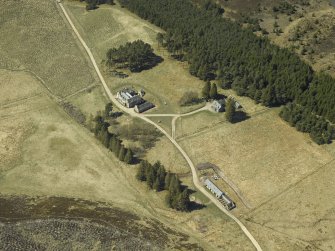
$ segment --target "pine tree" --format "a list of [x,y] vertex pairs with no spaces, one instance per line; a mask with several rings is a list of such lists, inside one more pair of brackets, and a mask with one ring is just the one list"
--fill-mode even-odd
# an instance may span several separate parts
[[102,116],[98,115],[96,115],[96,117],[94,119],[95,124],[94,133],[96,137],[97,137],[99,133],[101,130],[102,126],[104,122]]
[[262,103],[266,106],[272,106],[276,104],[276,95],[275,88],[272,86],[268,86],[267,88],[263,90],[262,97]]
[[189,209],[190,201],[188,191],[187,189],[184,189],[184,191],[178,194],[176,204],[176,209],[180,211],[188,211]]
[[96,136],[99,141],[102,142],[103,142],[105,132],[103,130],[99,130],[101,131],[98,131],[97,136]]
[[124,162],[128,164],[132,164],[133,162],[133,153],[131,149],[127,149],[126,156],[125,154]]
[[181,187],[180,182],[176,175],[174,174],[171,179],[169,188],[170,198],[170,203],[172,208],[176,208],[178,200],[178,196],[181,191]]
[[202,96],[206,99],[208,99],[210,95],[211,85],[209,81],[207,81],[204,86],[202,90]]
[[215,99],[217,96],[218,95],[217,90],[217,86],[214,82],[211,86],[209,95],[211,99]]
[[155,181],[153,166],[149,164],[148,166],[147,164],[146,173],[146,179],[148,187],[152,189],[153,188],[153,184]]
[[172,195],[170,191],[168,191],[168,192],[165,199],[166,203],[168,207],[172,208],[172,202],[173,198],[172,200]]
[[225,114],[226,118],[229,122],[233,122],[234,121],[235,111],[236,113],[235,106],[235,101],[233,99],[229,98],[228,100],[227,98],[226,108],[226,112]]
[[125,146],[121,144],[121,146],[118,157],[120,161],[124,161],[125,159],[126,151],[128,150],[124,147]]
[[106,104],[105,107],[105,118],[108,118],[112,116],[113,106],[114,105],[110,102]]
[[118,157],[121,149],[121,140],[117,139],[116,138],[115,147],[114,146],[115,150],[114,152],[116,157]]
[[109,148],[110,141],[112,137],[112,135],[108,130],[104,132],[103,135],[103,142],[102,142],[106,148]]
[[158,40],[158,45],[161,46],[163,45],[164,37],[165,36],[161,33],[158,33],[156,37],[157,42]]
[[159,178],[160,177],[156,177],[156,178],[153,184],[153,189],[157,192],[161,191],[160,183]]
[[171,173],[169,172],[168,172],[165,177],[164,185],[164,189],[167,190],[169,189],[171,177]]
[[166,171],[163,165],[161,165],[158,171],[157,178],[158,176],[160,190],[163,190],[165,186],[165,181]]
[[114,152],[115,151],[115,147],[116,141],[117,140],[116,135],[112,134],[111,139],[110,137],[109,147],[110,151]]
[[136,178],[141,181],[146,181],[146,163],[143,161],[141,162],[136,175]]

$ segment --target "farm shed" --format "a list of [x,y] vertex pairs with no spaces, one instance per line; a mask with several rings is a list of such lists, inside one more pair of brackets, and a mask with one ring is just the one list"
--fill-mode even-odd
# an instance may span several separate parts
[[236,206],[236,204],[223,192],[211,181],[208,179],[206,179],[205,182],[204,181],[206,187],[218,198],[220,202],[224,204],[227,209],[230,210],[234,209]]
[[223,99],[219,100],[215,100],[212,104],[211,106],[214,111],[217,112],[223,112],[225,109],[225,100]]
[[140,113],[144,112],[150,109],[155,107],[154,104],[151,103],[147,101],[146,102],[135,106],[134,110],[136,111],[134,112]]

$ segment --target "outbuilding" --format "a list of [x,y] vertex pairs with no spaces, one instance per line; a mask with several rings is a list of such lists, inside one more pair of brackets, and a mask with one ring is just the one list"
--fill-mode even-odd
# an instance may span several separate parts
[[218,199],[228,210],[231,210],[235,208],[236,206],[236,204],[223,192],[210,180],[208,179],[206,179],[204,183],[205,183],[205,185]]
[[135,105],[135,109],[134,107],[135,112],[140,113],[144,112],[155,107],[155,105],[150,102],[147,101],[143,103],[138,105]]
[[217,112],[223,112],[225,109],[225,100],[223,99],[219,100],[214,100],[214,101],[211,106],[214,111]]

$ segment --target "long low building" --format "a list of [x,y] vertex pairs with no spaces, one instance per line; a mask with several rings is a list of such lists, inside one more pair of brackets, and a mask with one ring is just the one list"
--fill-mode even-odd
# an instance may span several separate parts
[[147,101],[143,103],[138,105],[135,105],[135,109],[134,107],[135,112],[140,113],[144,112],[155,107],[155,105],[150,102]]
[[235,208],[236,206],[236,204],[222,191],[210,180],[208,179],[206,179],[204,183],[208,190],[209,189],[219,200],[219,201],[223,203],[228,210],[231,210]]

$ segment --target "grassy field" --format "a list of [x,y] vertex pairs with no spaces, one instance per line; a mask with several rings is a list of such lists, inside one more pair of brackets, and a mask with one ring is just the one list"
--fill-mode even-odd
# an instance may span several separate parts
[[77,94],[73,96],[67,98],[67,100],[76,106],[80,108],[83,113],[89,118],[91,115],[95,116],[98,111],[102,111],[105,107],[105,104],[108,103],[108,99],[105,94],[103,90],[100,86],[97,86],[92,89]]
[[[86,129],[79,125],[60,108],[52,95],[46,90],[45,85],[55,94],[64,96],[87,116],[103,109],[107,99],[95,79],[85,55],[76,42],[52,1],[26,1],[21,9],[12,2],[0,0],[0,5],[5,11],[0,20],[5,36],[0,42],[1,46],[14,49],[0,51],[0,67],[27,71],[0,70],[0,92],[8,94],[0,96],[0,186],[1,196],[13,195],[74,197],[73,205],[64,207],[66,212],[80,207],[78,200],[103,201],[140,217],[141,226],[149,232],[158,224],[162,229],[162,243],[173,245],[168,249],[177,249],[177,243],[184,237],[184,250],[193,250],[195,242],[207,250],[254,250],[250,243],[237,226],[197,191],[191,194],[192,200],[205,205],[201,210],[195,210],[190,213],[179,213],[166,207],[164,200],[166,192],[157,193],[148,189],[146,185],[134,179],[135,166],[127,166],[120,162],[99,143]],[[235,183],[252,206],[251,210],[244,208],[230,191],[228,192],[239,205],[233,213],[242,218],[265,250],[334,250],[334,204],[331,199],[335,188],[332,179],[334,170],[335,144],[323,147],[315,145],[307,136],[297,132],[281,120],[274,110],[267,110],[246,98],[237,98],[251,118],[236,124],[226,123],[224,115],[205,112],[177,119],[177,138],[196,164],[209,161],[221,167],[226,176]],[[102,6],[97,10],[86,13],[84,4],[65,2],[77,27],[94,52],[98,62],[102,60],[107,49],[139,38],[152,45],[165,61],[151,70],[132,75],[124,80],[108,76],[108,83],[114,91],[122,86],[129,85],[146,89],[148,99],[156,103],[158,107],[154,112],[182,112],[195,107],[181,108],[176,104],[185,90],[200,90],[202,82],[190,76],[184,65],[169,58],[165,52],[156,47],[155,37],[159,29],[131,14],[118,6]],[[150,162],[160,160],[169,170],[183,174],[187,174],[190,170],[182,157],[165,137],[161,137],[145,155]],[[41,207],[48,212],[58,209],[59,203],[48,201],[29,203],[35,205],[46,204]],[[100,207],[89,203],[84,203],[87,207],[83,211],[90,215]],[[161,121],[161,126],[169,131],[171,118],[154,118]],[[182,179],[183,183],[194,189],[190,175],[186,175]],[[124,115],[120,119],[122,124],[128,123],[130,118]],[[34,229],[34,222],[24,229]],[[25,47],[38,48],[38,53]],[[44,36],[45,32],[52,33],[51,37]],[[16,11],[20,11],[18,18],[14,18]],[[29,27],[24,20],[31,20]],[[44,28],[39,30],[39,21]],[[156,236],[154,230],[149,237]],[[234,94],[228,90],[225,95]],[[114,216],[123,215],[112,212]],[[225,183],[219,182],[225,189]],[[55,40],[51,44],[48,39]],[[80,223],[81,228],[87,228]]]
[[[129,186],[126,181],[122,181],[118,177],[121,173],[122,164],[112,158],[107,153],[87,131],[77,124],[53,101],[47,95],[38,80],[27,73],[21,72],[17,73],[2,70],[0,75],[11,76],[11,81],[7,82],[5,86],[17,87],[18,92],[13,92],[13,98],[8,94],[6,98],[6,104],[2,105],[0,112],[1,119],[1,159],[7,164],[1,167],[6,171],[1,173],[1,193],[25,193],[29,195],[39,195],[48,194],[86,197],[90,199],[96,199],[119,200],[117,193],[109,193],[119,187],[120,191],[129,191]],[[25,92],[21,94],[18,87],[25,83],[27,90],[31,88],[31,92]],[[135,201],[130,192],[125,194],[125,201]],[[81,179],[76,180],[79,174]],[[98,185],[99,189],[93,187]],[[36,96],[36,92],[41,93]]]
[[[16,86],[26,82],[27,87],[23,93],[13,92],[13,97],[9,96],[2,98],[0,114],[1,120],[0,139],[1,143],[0,154],[1,165],[0,178],[0,190],[2,195],[52,196],[81,198],[87,200],[108,202],[127,211],[135,212],[141,217],[147,217],[153,220],[157,219],[172,228],[187,234],[187,243],[197,243],[209,250],[214,250],[222,244],[223,250],[233,250],[244,247],[248,250],[252,250],[250,244],[235,224],[218,213],[211,215],[214,209],[212,207],[190,213],[178,213],[167,208],[164,201],[165,193],[156,193],[148,190],[145,184],[141,184],[136,181],[134,175],[134,167],[126,166],[117,160],[89,134],[87,130],[77,124],[52,100],[47,96],[40,82],[28,73],[0,70],[1,78],[11,76],[11,81],[6,82],[11,86]],[[180,158],[173,148],[169,149],[164,148],[164,152],[154,154],[152,158],[163,155],[170,158],[162,158],[162,162],[170,168],[171,159]],[[221,239],[216,242],[212,242],[215,232]],[[174,166],[171,162],[172,170],[179,171],[180,166]],[[221,229],[224,224],[225,230]],[[158,146],[155,151],[159,150]]]
[[[270,110],[254,114],[250,119],[236,124],[224,123],[213,125],[208,128],[193,135],[181,137],[178,141],[191,157],[195,164],[206,162],[211,162],[219,166],[226,176],[237,186],[252,208],[248,209],[244,206],[231,189],[222,181],[217,182],[237,203],[237,209],[234,209],[234,213],[246,219],[247,224],[255,234],[265,250],[311,250],[317,247],[323,250],[331,250],[334,246],[334,230],[332,226],[334,217],[334,202],[330,199],[330,193],[334,193],[334,188],[330,186],[332,171],[326,172],[334,166],[334,144],[324,147],[317,146],[307,136],[297,132],[279,118],[275,111]],[[184,118],[182,128],[190,128],[200,120],[204,119],[202,113]]]
[[[248,216],[248,225],[253,230],[261,227],[268,232],[270,236],[274,234],[279,234],[283,236],[287,236],[298,245],[301,247],[309,248],[309,250],[335,250],[335,220],[334,201],[331,199],[335,190],[335,185],[333,179],[335,172],[335,164],[333,162],[320,168],[316,171],[282,193],[270,200],[269,202],[253,211]],[[259,238],[268,238],[268,236],[259,236]]]
[[[311,142],[307,136],[297,132],[283,121],[272,110],[253,117],[246,121],[235,124],[225,123],[189,137],[182,138],[180,141],[181,144],[193,158],[194,163],[211,162],[221,167],[225,174],[238,184],[239,188],[244,192],[252,205],[256,207],[289,186],[333,159],[333,158],[327,151]],[[185,120],[183,126],[186,127]]]
[[[179,213],[166,207],[164,199],[165,194],[148,190],[145,184],[138,183],[134,178],[135,167],[127,166],[120,162],[110,153],[84,128],[76,123],[58,104],[55,97],[44,88],[48,87],[53,93],[59,94],[58,90],[69,101],[81,109],[85,115],[93,114],[97,111],[102,109],[107,100],[100,88],[94,86],[96,82],[87,81],[93,75],[90,66],[79,66],[67,67],[67,79],[60,83],[61,75],[57,76],[58,80],[54,81],[50,78],[56,75],[45,76],[41,72],[46,70],[40,65],[35,69],[26,67],[35,64],[38,60],[33,56],[27,55],[32,51],[26,50],[25,67],[18,59],[19,67],[28,71],[18,71],[0,70],[0,90],[9,94],[0,97],[0,185],[1,197],[14,195],[31,196],[52,196],[107,202],[124,210],[132,212],[141,217],[146,217],[163,223],[162,227],[167,227],[185,234],[184,243],[189,244],[196,243],[208,250],[215,250],[219,248],[223,250],[252,250],[252,246],[236,225],[223,215],[218,213],[212,206],[192,213]],[[169,168],[177,172],[185,173],[187,167],[183,159],[167,140],[162,138],[148,154],[152,161],[162,158],[162,162]],[[78,61],[87,62],[62,19],[57,19],[58,13],[51,18],[58,20],[59,24],[50,21],[50,27],[56,26],[60,29],[57,38],[67,38],[69,45],[74,44],[66,48],[73,52],[77,47],[79,55],[75,55]],[[27,9],[19,11],[28,12],[23,16],[36,16],[39,12],[41,19],[53,10],[57,10],[52,2],[35,1],[28,4]],[[15,59],[15,55],[8,55],[3,60],[1,67],[10,67],[15,69],[10,60]],[[7,33],[11,29],[12,34],[20,34],[22,26],[10,26],[6,24]],[[2,1],[1,6],[10,14],[13,6],[9,3]],[[69,52],[58,50],[56,58],[60,58],[64,55],[74,55]],[[39,47],[41,54],[49,55],[49,48]],[[177,70],[184,74],[188,71],[176,63]],[[36,36],[31,40],[41,44],[40,37]],[[69,82],[68,89],[64,91],[61,85]],[[193,79],[188,75],[182,76],[177,79]],[[123,13],[120,17],[129,18],[127,13]],[[77,83],[83,84],[79,89]],[[180,243],[173,242],[176,247]],[[40,72],[35,71],[40,66]],[[79,91],[90,86],[87,90]],[[3,20],[10,20],[7,16]],[[81,74],[82,69],[86,75]]]
[[78,45],[67,25],[62,18],[56,5],[56,1],[39,1],[37,4],[35,0],[21,1],[12,1],[0,0],[1,11],[0,24],[1,34],[0,47],[2,48],[0,52],[0,68],[11,69],[25,69],[33,72],[44,80],[46,86],[55,94],[62,97],[66,96],[86,87],[96,83],[96,78],[87,59],[84,51]]
[[[176,214],[175,221],[171,224],[157,212],[156,207],[163,211],[172,212],[165,207],[164,197],[154,192],[147,192],[147,188],[136,181],[134,175],[134,167],[127,166],[120,162],[110,153],[84,128],[79,125],[64,112],[47,94],[41,82],[30,74],[25,72],[14,72],[0,69],[0,79],[11,77],[0,89],[5,90],[8,86],[17,87],[25,83],[25,88],[5,97],[1,97],[1,104],[0,115],[1,119],[0,142],[0,187],[1,195],[53,196],[87,199],[85,200],[107,202],[131,212],[135,212],[141,217],[148,217],[162,222],[191,236],[186,242],[191,243],[197,242],[205,246],[210,245],[196,239],[200,236],[189,227],[180,228],[175,223],[186,214]],[[234,235],[227,238],[235,239]]]
[[[225,113],[216,113],[212,111],[204,111],[188,116],[184,116],[177,119],[176,124],[176,138],[180,138],[193,135],[201,132],[205,130],[208,130],[214,126],[218,126],[223,123],[228,123],[225,117]],[[249,98],[245,97],[241,97],[237,96],[233,90],[224,90],[220,89],[218,93],[227,97],[232,96],[241,104],[243,112],[246,114],[246,119],[269,109],[259,104],[255,104],[255,102]]]
[[157,46],[156,36],[161,30],[147,22],[142,20],[118,6],[102,6],[98,9],[92,12],[86,12],[83,4],[71,2],[66,2],[66,6],[69,11],[76,26],[92,49],[94,54],[99,62],[105,59],[105,55],[108,49],[119,46],[128,42],[140,39],[147,43],[151,44],[157,54],[163,57],[164,61],[152,69],[138,73],[129,73],[129,78],[121,79],[116,77],[112,77],[106,69],[105,73],[106,79],[111,89],[115,92],[124,86],[133,86],[137,89],[144,89],[147,94],[145,98],[151,101],[157,106],[152,112],[159,113],[183,112],[194,109],[192,107],[180,108],[178,102],[185,91],[196,91],[198,93],[204,83],[189,74],[186,65],[170,58],[167,52]]

